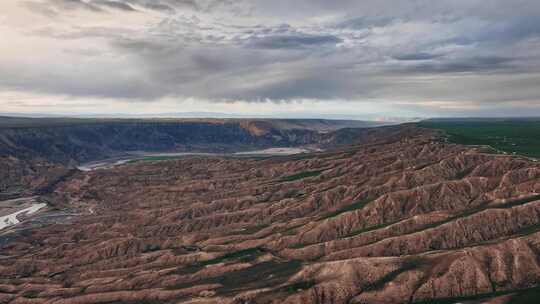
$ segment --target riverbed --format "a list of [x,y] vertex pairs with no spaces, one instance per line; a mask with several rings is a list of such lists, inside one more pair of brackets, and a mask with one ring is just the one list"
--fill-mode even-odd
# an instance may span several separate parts
[[19,224],[21,221],[19,217],[22,216],[27,216],[35,213],[48,205],[44,203],[40,203],[36,202],[35,197],[27,197],[25,198],[21,198],[3,201],[0,201],[0,230]]
[[320,151],[319,149],[310,149],[298,147],[276,147],[267,149],[229,153],[209,153],[187,152],[163,152],[161,153],[137,151],[139,152],[131,152],[123,156],[95,161],[90,162],[79,165],[77,168],[82,171],[91,171],[99,169],[107,169],[134,161],[147,159],[149,160],[162,158],[164,159],[171,158],[178,158],[190,156],[202,156],[225,157],[230,157],[269,156],[281,156],[292,155],[311,152]]

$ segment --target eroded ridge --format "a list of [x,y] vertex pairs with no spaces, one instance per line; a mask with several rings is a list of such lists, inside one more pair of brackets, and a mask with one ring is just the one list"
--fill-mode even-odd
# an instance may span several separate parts
[[196,157],[173,161],[132,163],[111,169],[77,173],[57,185],[52,197],[61,203],[56,207],[76,209],[85,214],[68,223],[53,225],[31,230],[15,240],[3,245],[0,263],[0,302],[8,303],[420,303],[435,300],[448,303],[469,299],[495,299],[504,304],[537,292],[536,287],[540,282],[540,164],[523,158],[484,153],[476,148],[444,143],[436,134],[416,130],[407,136],[389,137],[333,151],[298,156],[251,159]]

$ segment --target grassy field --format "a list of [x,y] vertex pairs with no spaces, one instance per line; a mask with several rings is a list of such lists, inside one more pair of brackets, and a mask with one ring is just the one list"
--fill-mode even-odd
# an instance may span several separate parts
[[484,121],[425,121],[418,124],[422,127],[438,129],[445,131],[451,142],[469,145],[488,145],[498,150],[506,152],[510,154],[516,154],[531,157],[540,158],[540,120],[509,120],[491,121],[488,120]]

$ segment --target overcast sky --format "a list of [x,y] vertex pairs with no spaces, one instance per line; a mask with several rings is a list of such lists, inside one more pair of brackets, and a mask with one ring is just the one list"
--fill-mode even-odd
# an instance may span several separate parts
[[540,115],[540,0],[340,0],[76,0],[1,0],[0,5],[0,112],[53,113],[136,113],[215,112],[280,116],[461,116],[523,116]]

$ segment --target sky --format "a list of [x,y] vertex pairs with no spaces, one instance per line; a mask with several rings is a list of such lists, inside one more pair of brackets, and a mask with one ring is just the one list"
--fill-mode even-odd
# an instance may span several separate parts
[[0,113],[111,114],[142,114],[203,112],[276,117],[345,117],[350,118],[468,116],[540,116],[540,0],[344,0],[338,1],[318,0],[1,0],[0,5]]

